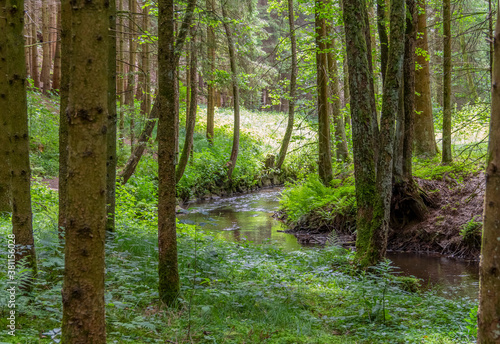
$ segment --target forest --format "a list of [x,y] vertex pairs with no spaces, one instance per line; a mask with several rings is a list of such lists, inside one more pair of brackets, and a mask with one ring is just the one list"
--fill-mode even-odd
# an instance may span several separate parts
[[500,169],[500,16],[497,2],[486,0],[247,0],[0,0],[0,301],[0,342],[81,344],[118,343],[441,343],[500,343]]

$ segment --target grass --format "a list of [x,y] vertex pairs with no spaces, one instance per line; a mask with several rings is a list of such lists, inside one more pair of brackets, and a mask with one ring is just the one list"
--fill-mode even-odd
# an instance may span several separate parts
[[[260,343],[468,343],[474,340],[470,327],[470,312],[474,305],[471,300],[447,300],[430,293],[409,293],[400,288],[391,276],[392,266],[386,262],[371,272],[359,273],[352,266],[350,253],[335,246],[303,251],[285,252],[272,244],[260,245],[226,242],[189,225],[178,225],[179,260],[182,290],[177,308],[167,309],[159,305],[157,289],[157,246],[155,197],[149,195],[150,184],[144,178],[139,183],[118,188],[117,232],[106,246],[106,293],[107,331],[109,343]],[[18,322],[15,340],[2,333],[2,341],[12,343],[53,343],[57,339],[62,315],[61,296],[63,261],[57,239],[57,194],[36,182],[33,188],[35,236],[40,270],[34,291],[17,297]],[[9,217],[0,219],[0,234],[9,233]],[[7,308],[0,310],[0,326],[6,326]],[[6,289],[6,273],[0,271],[0,288]],[[0,251],[1,259],[6,260],[5,244]],[[5,304],[7,293],[0,293],[0,301]]]

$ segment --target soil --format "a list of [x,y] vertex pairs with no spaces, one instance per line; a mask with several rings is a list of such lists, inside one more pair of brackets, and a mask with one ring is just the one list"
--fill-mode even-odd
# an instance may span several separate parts
[[44,179],[43,178],[42,183],[46,184],[49,188],[54,190],[58,190],[59,179],[60,178],[56,177],[52,179]]
[[[470,226],[473,222],[482,222],[484,191],[485,193],[485,176],[483,172],[475,174],[464,176],[462,181],[456,180],[445,174],[441,180],[430,180],[416,179],[421,189],[431,196],[436,206],[429,208],[424,219],[419,221],[415,219],[398,228],[391,228],[388,241],[388,250],[400,252],[435,253],[449,257],[476,260],[480,257],[480,240],[481,226]],[[301,244],[324,245],[328,240],[336,242],[348,247],[354,247],[355,239],[355,234],[344,230],[336,231],[332,236],[331,227],[327,225],[318,230],[304,229],[291,229],[286,231],[295,235]],[[461,233],[468,225],[472,230],[464,237]],[[323,229],[330,228],[330,232]]]

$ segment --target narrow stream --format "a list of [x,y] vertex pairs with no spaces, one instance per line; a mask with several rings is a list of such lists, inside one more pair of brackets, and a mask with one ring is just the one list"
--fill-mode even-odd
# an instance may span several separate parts
[[[278,199],[282,188],[269,188],[254,193],[222,198],[203,202],[187,204],[188,214],[178,215],[181,222],[200,225],[206,230],[213,231],[215,235],[230,241],[240,241],[244,240],[259,244],[267,242],[271,242],[287,250],[298,250],[305,247],[301,246],[293,235],[281,232],[286,229],[280,222],[272,217],[273,213],[278,209],[279,203]],[[403,275],[412,275],[423,280],[423,286],[432,287],[441,295],[447,297],[464,297],[477,298],[478,286],[478,263],[457,260],[444,257],[421,254],[403,253],[389,253],[388,257]]]

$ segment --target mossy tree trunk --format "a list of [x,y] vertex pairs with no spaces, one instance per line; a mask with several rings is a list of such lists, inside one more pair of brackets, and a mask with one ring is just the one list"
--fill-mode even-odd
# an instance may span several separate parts
[[233,39],[233,35],[225,7],[226,6],[222,6],[223,22],[228,43],[229,56],[231,69],[233,93],[233,106],[234,116],[233,139],[231,154],[228,164],[228,170],[227,174],[229,179],[231,179],[232,173],[236,165],[239,148],[240,126],[240,104],[239,85],[236,55]]
[[[207,25],[207,48],[208,62],[207,89],[207,120],[206,137],[210,144],[213,144],[214,132],[215,101],[215,87],[214,83],[215,65],[216,48],[215,31],[212,25]],[[212,21],[215,15],[215,0],[206,0],[207,11],[209,11],[209,17]]]
[[380,45],[380,60],[382,80],[383,85],[385,80],[385,75],[387,67],[388,49],[388,43],[389,45],[388,39],[386,17],[386,7],[385,0],[377,0],[377,25],[379,37]]
[[480,285],[478,319],[478,334],[477,343],[486,344],[500,343],[500,294],[500,262],[498,258],[498,252],[500,244],[500,223],[497,218],[500,213],[500,107],[500,17],[498,14],[494,40],[494,53],[491,112],[489,145],[488,149],[486,173],[486,187],[484,205],[484,212],[480,268]]
[[450,0],[443,0],[443,58],[443,118],[442,163],[445,164],[452,162],[451,135],[451,76],[452,72],[451,49],[451,4]]
[[197,62],[196,39],[196,33],[194,27],[191,28],[190,57],[189,77],[190,83],[190,98],[189,96],[190,103],[188,116],[186,118],[186,134],[183,148],[176,170],[176,182],[179,182],[183,175],[188,162],[193,145],[194,132],[195,128],[196,120],[198,88],[197,77]]
[[297,49],[295,27],[295,20],[293,0],[288,0],[288,11],[289,27],[291,46],[291,63],[290,86],[289,100],[288,117],[288,121],[286,131],[280,149],[276,165],[276,169],[280,169],[285,159],[291,137],[293,131],[295,112],[297,76]]
[[424,0],[418,0],[418,20],[417,24],[418,34],[416,45],[422,53],[416,55],[416,60],[419,67],[415,72],[415,90],[416,94],[415,101],[415,108],[416,112],[415,119],[414,137],[415,153],[421,156],[432,157],[437,154],[437,147],[435,137],[432,108],[432,103],[430,81],[430,75],[429,52],[427,28],[426,15],[426,5]]
[[177,257],[176,217],[175,213],[176,199],[176,178],[175,174],[176,152],[176,129],[177,125],[176,114],[176,71],[179,59],[192,19],[196,0],[189,0],[183,21],[176,40],[174,29],[174,0],[159,0],[158,5],[159,14],[158,19],[158,80],[159,84],[158,95],[159,106],[158,141],[159,182],[158,193],[158,236],[159,258],[158,270],[159,276],[159,297],[162,302],[168,305],[172,305],[176,302],[180,290]]
[[[346,35],[351,99],[351,113],[353,129],[353,138],[356,196],[358,209],[357,220],[357,239],[356,244],[358,261],[363,266],[374,265],[384,257],[386,252],[390,209],[390,200],[392,188],[392,169],[394,130],[394,117],[399,105],[404,51],[404,19],[405,11],[404,0],[391,0],[390,42],[387,67],[384,87],[380,136],[373,128],[372,122],[373,110],[373,94],[366,91],[369,87],[372,74],[370,67],[371,60],[367,50],[366,36],[366,2],[362,0],[344,1],[344,19]],[[375,139],[379,144],[378,156],[376,153]],[[377,171],[374,167],[377,160]]]
[[[8,66],[7,61],[7,37],[4,33],[0,37],[0,109],[5,109],[0,112],[0,132],[5,134],[0,135],[0,153],[4,166],[9,166],[9,137],[5,133],[8,133],[8,112],[5,110],[8,109],[8,92],[9,88],[7,78],[8,73],[7,70]],[[10,202],[11,195],[10,194],[11,185],[9,168],[0,168],[0,213],[5,212],[9,212],[12,210]],[[5,9],[6,0],[0,0],[0,32],[7,32],[7,25]]]
[[108,103],[107,132],[106,143],[107,147],[106,164],[107,169],[106,180],[106,210],[107,216],[106,229],[113,232],[115,228],[116,180],[117,154],[117,117],[116,98],[117,94],[116,85],[116,73],[117,71],[116,62],[116,0],[109,0],[108,14],[109,22],[109,34],[105,37],[109,40],[108,47]]
[[5,54],[6,58],[6,74],[8,86],[7,95],[7,108],[1,110],[4,114],[6,109],[7,134],[9,142],[9,171],[11,178],[12,231],[15,236],[16,248],[16,262],[27,257],[27,266],[32,269],[34,276],[37,270],[33,232],[30,187],[30,180],[31,176],[29,154],[29,139],[26,90],[26,68],[24,52],[24,38],[23,34],[24,22],[24,0],[7,0],[5,4],[6,29],[5,34],[7,41]]
[[326,51],[327,47],[326,43],[327,39],[326,21],[327,11],[327,0],[316,0],[315,5],[315,20],[316,42],[316,57],[317,79],[317,90],[318,128],[318,169],[319,177],[323,184],[328,185],[333,178],[330,139],[330,124],[329,120],[330,112],[329,110],[330,106],[328,99],[329,92],[328,83],[328,60]]
[[106,343],[104,295],[105,261],[104,249],[106,226],[106,168],[108,111],[109,25],[109,2],[104,0],[89,1],[83,0],[71,1],[70,12],[64,12],[71,24],[69,39],[71,52],[69,64],[69,84],[67,108],[68,128],[67,218],[65,236],[65,267],[62,294],[63,304],[62,343]]

